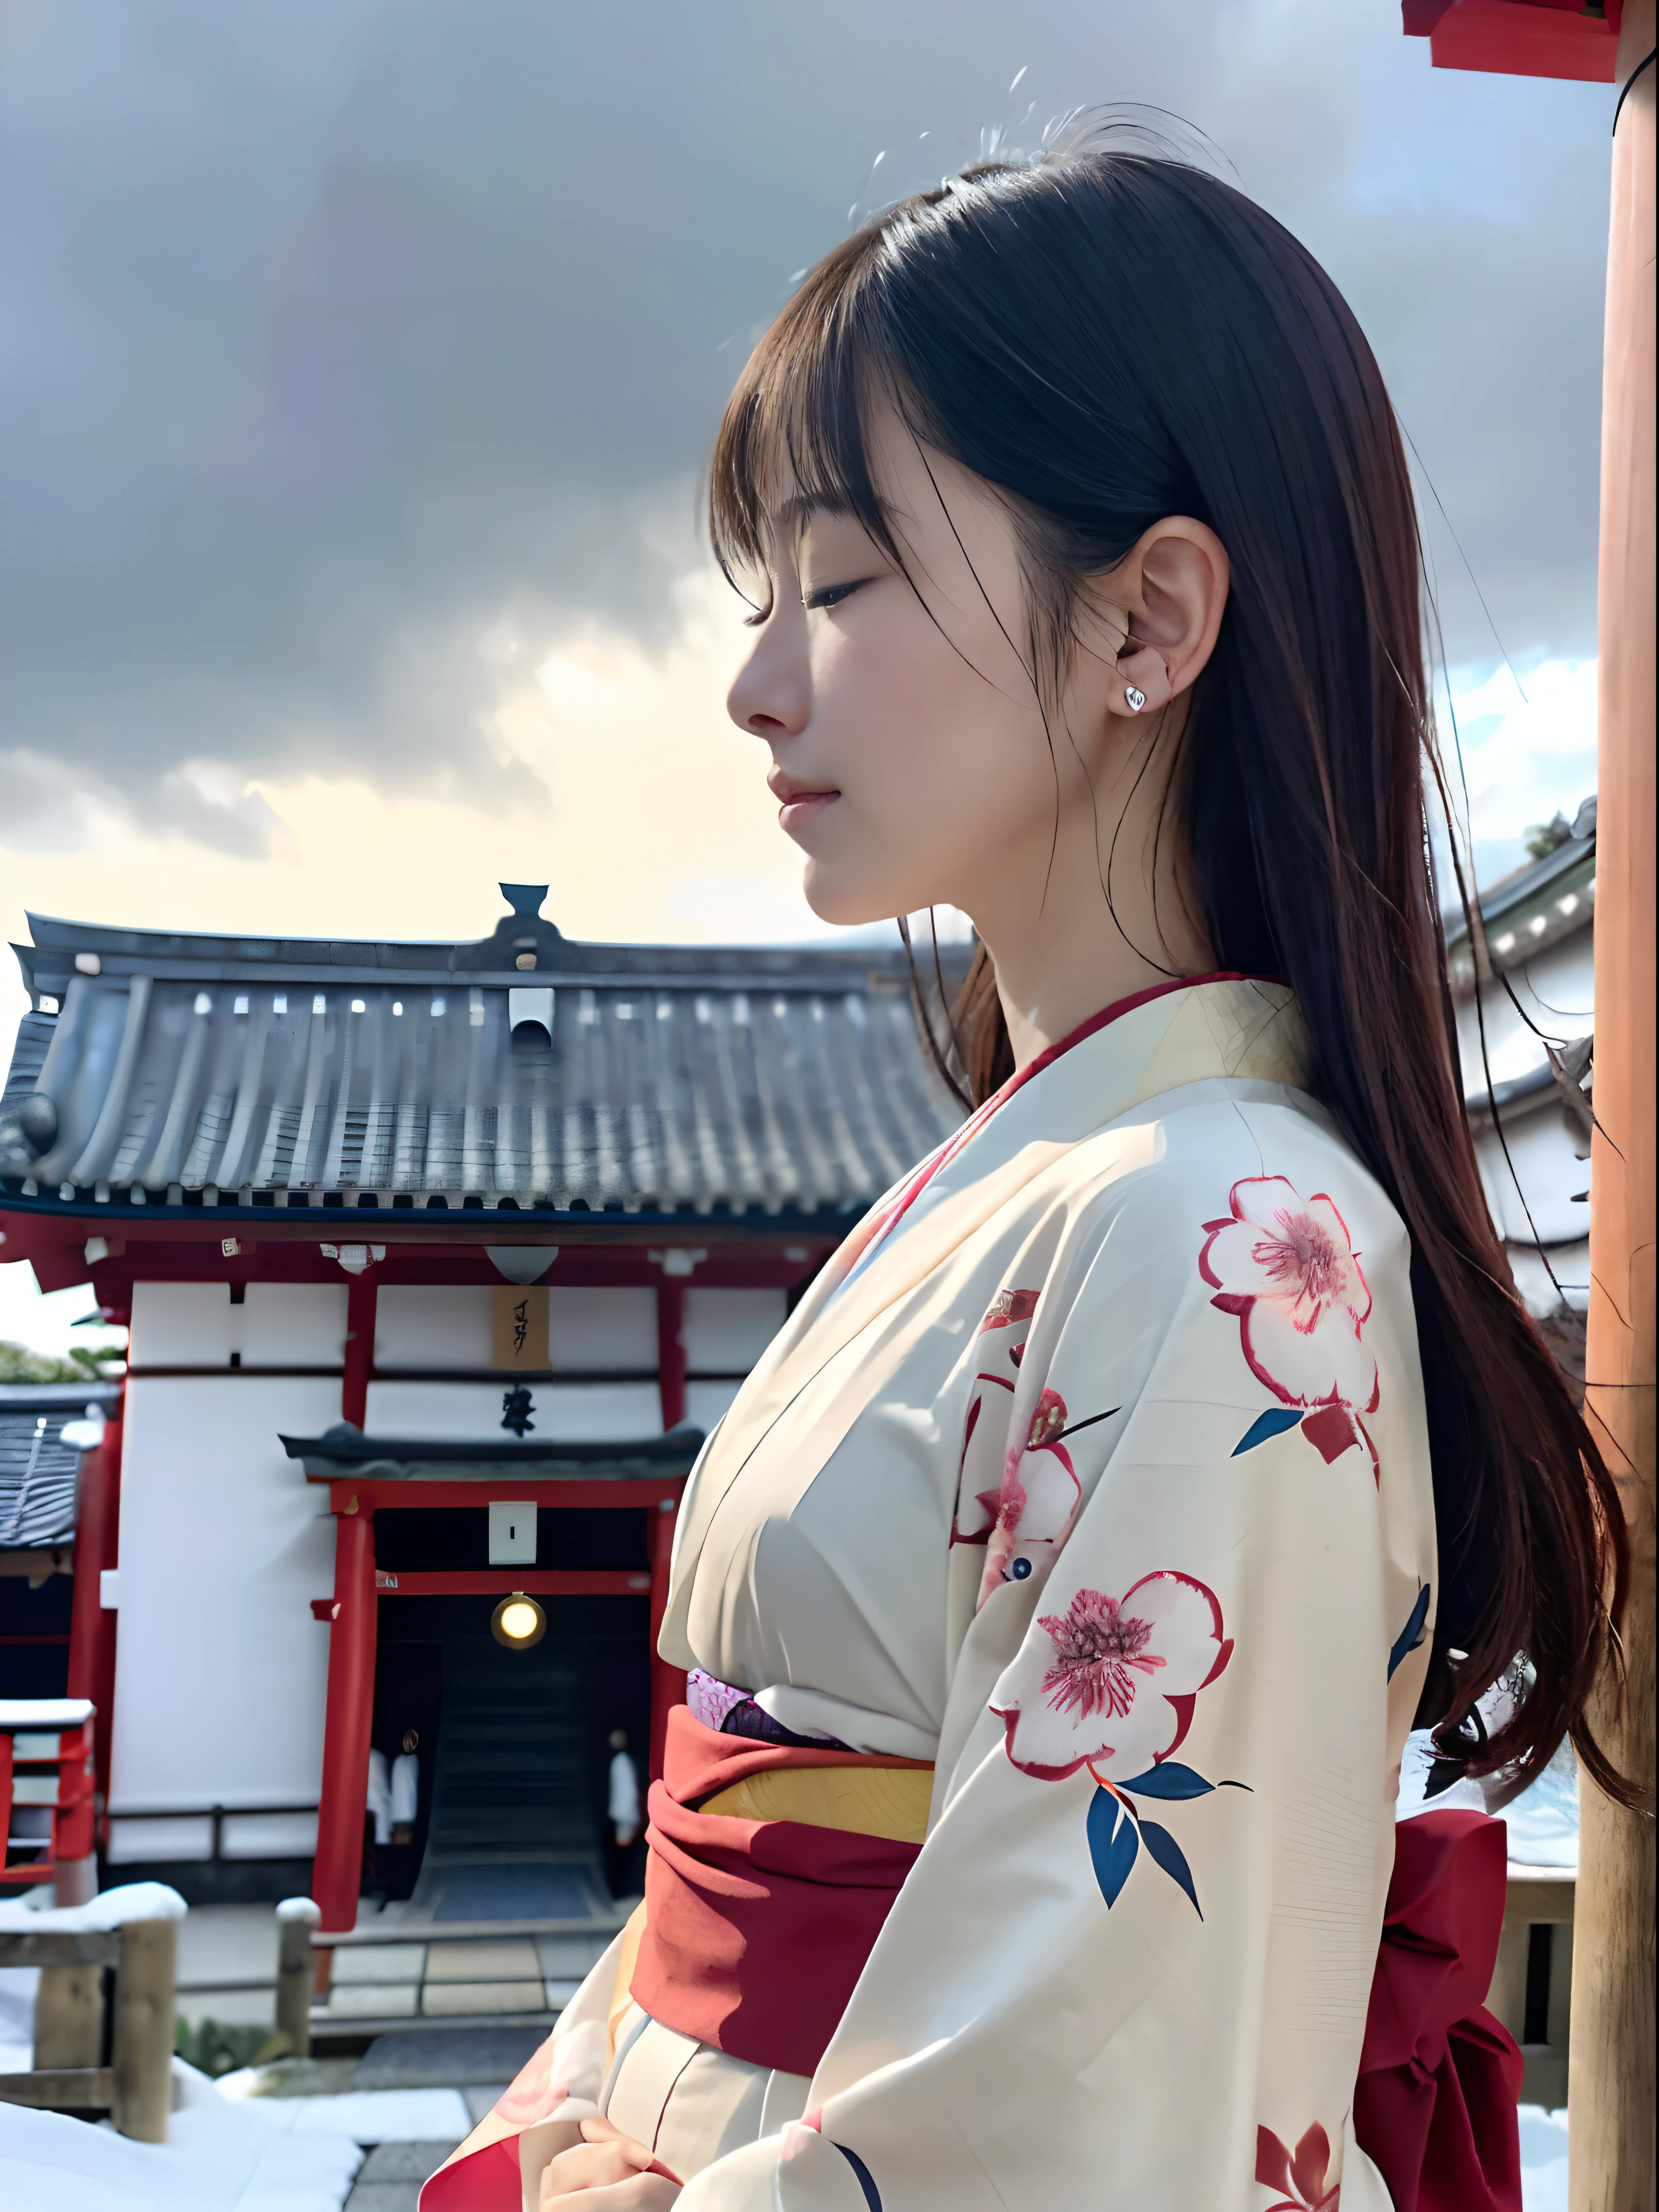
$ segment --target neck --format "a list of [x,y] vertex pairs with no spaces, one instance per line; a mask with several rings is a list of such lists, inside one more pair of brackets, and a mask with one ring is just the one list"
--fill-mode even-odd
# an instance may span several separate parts
[[[1074,810],[1064,816],[1051,869],[1044,853],[1036,895],[1007,896],[1006,882],[971,912],[978,934],[990,953],[1017,1069],[1024,1066],[1103,1008],[1141,991],[1217,967],[1212,949],[1192,917],[1197,902],[1183,892],[1168,826],[1160,839],[1152,822],[1137,826],[1126,817],[1118,834],[1109,902],[1102,882],[1112,842],[1111,824],[1102,822],[1097,860],[1093,821]],[[1028,885],[1032,870],[1009,872]]]

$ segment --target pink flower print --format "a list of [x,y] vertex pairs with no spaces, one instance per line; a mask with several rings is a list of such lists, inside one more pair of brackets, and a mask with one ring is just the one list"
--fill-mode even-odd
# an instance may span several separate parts
[[1057,1711],[1076,1710],[1084,1718],[1103,1711],[1117,1718],[1129,1713],[1136,1694],[1132,1668],[1150,1674],[1166,1666],[1165,1659],[1146,1650],[1153,1632],[1150,1621],[1122,1613],[1117,1601],[1102,1593],[1082,1589],[1074,1595],[1066,1617],[1042,1616],[1041,1624],[1054,1639],[1056,1658],[1042,1676],[1042,1689]]
[[[979,1325],[978,1338],[994,1337],[978,1353],[988,1364],[974,1377],[975,1389],[967,1411],[958,1477],[958,1510],[951,1530],[951,1544],[986,1545],[1000,1514],[1002,1472],[997,1466],[998,1444],[994,1432],[1000,1427],[1002,1411],[996,1393],[1015,1394],[1025,1341],[1040,1297],[1037,1289],[1006,1286],[1000,1290]],[[988,1403],[998,1409],[975,1447],[975,1436]]]
[[1006,1287],[1000,1291],[981,1323],[979,1334],[982,1334],[989,1331],[1028,1324],[1035,1314],[1039,1297],[1037,1290]]
[[1040,1779],[1060,1780],[1087,1763],[1098,1782],[1127,1782],[1170,1756],[1190,1728],[1197,1694],[1221,1674],[1232,1653],[1217,1599],[1206,1586],[1178,1571],[1165,1569],[1144,1577],[1118,1598],[1090,1588],[1077,1590],[1064,1613],[1040,1615],[991,1695],[990,1707],[1004,1723],[1006,1754],[1020,1770]]
[[[1344,1407],[1358,1414],[1375,1409],[1379,1390],[1376,1362],[1361,1339],[1372,1302],[1345,1222],[1329,1197],[1322,1193],[1305,1201],[1285,1178],[1267,1176],[1243,1179],[1231,1188],[1230,1218],[1204,1224],[1208,1234],[1200,1260],[1201,1275],[1217,1291],[1211,1304],[1240,1319],[1243,1355],[1257,1377],[1288,1407]],[[1352,1424],[1340,1419],[1340,1449],[1354,1440]]]
[[724,1683],[703,1669],[693,1668],[687,1675],[686,1703],[695,1719],[714,1732],[720,1732],[728,1714],[752,1693]]
[[1010,1579],[1020,1579],[1016,1559],[1025,1560],[1025,1575],[1031,1571],[1029,1555],[1034,1547],[1056,1547],[1068,1531],[1081,1498],[1080,1485],[1070,1455],[1060,1439],[1066,1428],[1067,1407],[1061,1395],[1047,1388],[1041,1394],[1021,1441],[1007,1449],[999,1492],[980,1493],[978,1502],[992,1519],[978,1602]]
[[1292,2153],[1271,2130],[1258,2126],[1255,2181],[1283,2193],[1267,2212],[1340,2212],[1340,2183],[1328,2180],[1331,2155],[1328,2136],[1316,2121],[1300,2137]]

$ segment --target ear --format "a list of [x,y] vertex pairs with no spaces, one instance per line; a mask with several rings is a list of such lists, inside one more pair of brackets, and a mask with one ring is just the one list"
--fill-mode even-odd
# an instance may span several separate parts
[[1230,589],[1231,570],[1225,550],[1213,530],[1192,518],[1177,516],[1163,519],[1149,529],[1103,584],[1108,596],[1116,605],[1124,633],[1107,702],[1109,711],[1127,716],[1156,712],[1192,685],[1213,653]]

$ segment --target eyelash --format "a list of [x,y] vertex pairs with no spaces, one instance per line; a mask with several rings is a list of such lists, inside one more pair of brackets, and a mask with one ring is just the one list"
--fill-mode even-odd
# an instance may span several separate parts
[[[805,598],[802,603],[805,609],[809,611],[831,610],[843,602],[859,590],[868,579],[861,579],[834,586],[825,586]],[[769,601],[767,605],[757,609],[743,619],[744,627],[761,628],[770,619],[775,603]]]
[[843,602],[859,589],[866,580],[857,580],[848,582],[823,587],[808,595],[802,603],[807,611],[821,611],[833,608]]

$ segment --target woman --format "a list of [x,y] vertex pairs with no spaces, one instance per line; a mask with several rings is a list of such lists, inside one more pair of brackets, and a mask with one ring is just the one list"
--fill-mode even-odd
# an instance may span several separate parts
[[[710,1441],[686,1493],[661,1652],[691,1680],[652,1800],[647,1906],[425,2203],[590,2204],[595,2212],[969,2212],[969,2208],[1253,2208],[1515,2203],[1513,2045],[1477,2013],[1502,1904],[1502,1829],[1477,1812],[1425,1817],[1389,1897],[1401,1748],[1419,1711],[1455,1771],[1530,1776],[1570,1728],[1593,1774],[1618,1787],[1582,1722],[1623,1543],[1607,1474],[1512,1286],[1484,1206],[1456,1079],[1420,781],[1430,744],[1412,501],[1397,429],[1370,351],[1328,277],[1262,211],[1206,173],[1099,140],[1025,168],[988,165],[880,216],[810,274],[746,366],[721,428],[712,480],[714,544],[755,605],[732,715],[761,739],[815,912],[848,924],[948,901],[972,916],[980,945],[954,1038],[975,1108],[959,1133],[872,1212],[821,1275]],[[1441,2018],[1378,1960],[1385,1905],[1437,1929]],[[1531,1691],[1488,1739],[1471,1708],[1522,1650]]]

